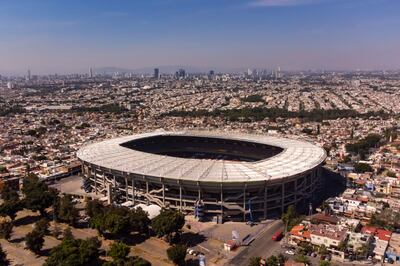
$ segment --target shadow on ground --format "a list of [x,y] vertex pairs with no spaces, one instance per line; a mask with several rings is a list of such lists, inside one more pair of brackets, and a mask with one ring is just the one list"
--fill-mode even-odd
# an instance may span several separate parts
[[189,247],[193,247],[205,241],[206,239],[203,235],[199,234],[196,234],[191,232],[186,232],[182,234],[181,237],[182,242],[186,244]]
[[128,236],[130,237],[126,237],[121,240],[128,245],[136,245],[142,243],[148,239],[149,237],[145,235],[141,234],[134,234],[130,235]]
[[14,238],[9,240],[10,243],[17,244],[22,242],[26,239],[23,237],[19,237],[21,238]]
[[14,225],[17,226],[21,226],[35,223],[36,221],[40,220],[41,217],[39,215],[33,216],[34,215],[29,215],[18,219],[14,221]]
[[187,260],[186,261],[185,265],[188,266],[197,266],[199,265],[199,261],[197,259],[193,259],[191,258]]

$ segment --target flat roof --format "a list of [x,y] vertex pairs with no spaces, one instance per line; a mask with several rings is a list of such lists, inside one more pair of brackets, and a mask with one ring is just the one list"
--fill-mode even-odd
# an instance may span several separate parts
[[[200,131],[185,130],[176,132],[166,131],[158,131],[116,138],[83,146],[77,153],[78,159],[102,167],[133,174],[148,176],[204,182],[247,182],[279,179],[296,175],[311,169],[321,164],[326,159],[326,153],[324,149],[308,142],[304,141],[285,138],[267,135]],[[258,161],[252,162],[183,158],[160,155],[135,150],[119,145],[142,137],[163,136],[191,136],[238,140],[259,143],[282,148],[284,150],[277,155]]]

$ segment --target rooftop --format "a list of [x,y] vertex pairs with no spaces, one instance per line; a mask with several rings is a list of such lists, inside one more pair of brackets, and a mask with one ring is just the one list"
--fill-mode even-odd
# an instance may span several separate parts
[[[176,132],[157,131],[112,139],[82,147],[77,154],[79,159],[102,167],[124,172],[150,176],[198,181],[227,182],[261,181],[278,179],[291,176],[305,172],[319,165],[325,160],[326,156],[324,149],[305,141],[277,137],[273,136],[235,133],[199,131],[182,131]],[[184,136],[196,136],[227,139],[258,143],[283,148],[282,152],[266,159],[254,162],[184,158],[148,153],[121,146],[121,144],[138,139],[157,135]]]

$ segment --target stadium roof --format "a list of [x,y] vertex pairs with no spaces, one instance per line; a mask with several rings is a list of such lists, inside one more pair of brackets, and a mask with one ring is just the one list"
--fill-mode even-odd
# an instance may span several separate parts
[[[302,173],[315,167],[322,163],[326,157],[324,149],[308,142],[266,135],[218,132],[188,131],[171,132],[161,131],[116,138],[84,146],[77,153],[78,158],[84,161],[98,166],[128,173],[172,179],[177,179],[205,182],[246,182],[278,179]],[[249,162],[203,159],[182,158],[143,152],[124,147],[119,144],[137,139],[156,135],[188,136],[209,137],[247,141],[281,147],[283,151],[272,157],[254,162]]]

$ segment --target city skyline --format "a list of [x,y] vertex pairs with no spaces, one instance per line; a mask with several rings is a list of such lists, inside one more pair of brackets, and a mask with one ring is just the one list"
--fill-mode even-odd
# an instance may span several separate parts
[[400,8],[400,3],[392,0],[278,0],[193,1],[175,0],[161,1],[154,0],[145,2],[133,1],[122,1],[117,5],[108,1],[68,1],[5,1],[0,4],[0,23],[4,38],[0,42],[0,74],[26,74],[29,68],[32,74],[67,73],[87,73],[89,68],[115,67],[126,69],[160,68],[161,74],[164,66],[189,66],[201,69],[234,69],[249,68],[274,69],[278,67],[288,71],[313,69],[330,70],[380,70],[399,69],[400,55],[400,37],[396,34],[400,21],[397,15]]

